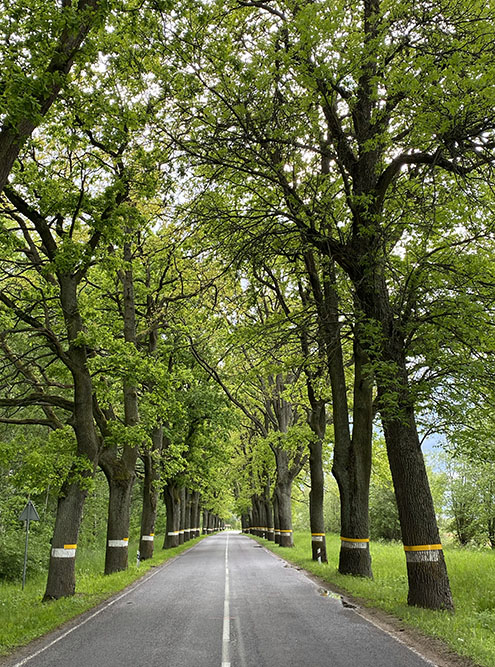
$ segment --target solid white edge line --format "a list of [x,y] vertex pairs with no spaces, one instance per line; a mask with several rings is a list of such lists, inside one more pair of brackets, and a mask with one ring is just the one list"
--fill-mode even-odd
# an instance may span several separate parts
[[364,614],[360,613],[359,609],[351,609],[354,613],[394,640],[405,647],[410,651],[422,659],[424,662],[432,667],[438,667],[437,663],[434,662],[425,656],[418,650],[411,646],[405,641],[392,632],[384,628],[373,620],[368,617]]
[[225,582],[224,605],[223,630],[222,635],[222,658],[221,667],[230,667],[230,659],[229,655],[230,643],[230,604],[229,600],[230,596],[229,587],[229,571],[228,556],[229,536],[227,535],[225,554]]
[[[13,667],[20,667],[39,655],[63,639],[74,631],[78,629],[97,616],[114,604],[122,599],[145,583],[150,579],[161,572],[163,568],[169,565],[176,560],[177,556],[165,562],[165,563],[155,571],[149,574],[123,593],[106,604],[95,612],[73,627],[71,628],[42,648],[13,665]],[[193,545],[193,548],[197,545]]]

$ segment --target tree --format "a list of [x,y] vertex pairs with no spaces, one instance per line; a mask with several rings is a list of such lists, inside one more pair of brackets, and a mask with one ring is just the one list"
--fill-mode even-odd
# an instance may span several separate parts
[[0,193],[6,184],[11,170],[24,144],[43,120],[60,92],[88,34],[100,26],[108,10],[106,4],[96,0],[81,0],[73,6],[71,2],[64,0],[60,6],[44,4],[27,8],[25,3],[16,2],[7,11],[3,11],[2,32],[5,36],[1,56],[3,64],[2,89],[2,121],[0,131]]
[[[225,22],[198,50],[194,71],[184,77],[189,95],[199,80],[212,105],[217,104],[219,122],[197,105],[181,106],[184,119],[187,115],[190,129],[178,142],[193,164],[211,164],[216,178],[243,188],[244,195],[233,200],[246,220],[257,220],[262,209],[269,227],[292,238],[296,230],[319,255],[340,266],[355,291],[358,321],[363,326],[359,341],[373,371],[399,511],[409,579],[409,604],[450,610],[453,605],[430,492],[416,428],[414,398],[409,381],[407,338],[408,312],[396,308],[389,255],[410,229],[420,230],[420,220],[401,215],[402,200],[396,193],[410,193],[416,184],[432,179],[452,184],[482,171],[492,159],[493,116],[487,74],[493,62],[490,7],[459,4],[434,7],[404,2],[393,10],[378,0],[336,5],[331,12],[312,2],[291,6],[286,3],[238,3],[246,8],[229,14],[228,29]],[[220,52],[224,62],[223,74],[212,76],[212,63],[217,64]],[[201,128],[215,126],[208,141]]]

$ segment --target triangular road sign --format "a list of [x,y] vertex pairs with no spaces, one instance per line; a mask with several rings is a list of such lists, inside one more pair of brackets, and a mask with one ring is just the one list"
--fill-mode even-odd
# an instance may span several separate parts
[[19,517],[19,521],[39,521],[40,518],[36,509],[33,503],[29,500]]

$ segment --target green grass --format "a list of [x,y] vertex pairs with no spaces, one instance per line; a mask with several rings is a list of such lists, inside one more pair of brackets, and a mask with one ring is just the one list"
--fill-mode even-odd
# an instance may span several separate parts
[[287,560],[304,568],[353,595],[362,599],[367,606],[380,608],[400,619],[406,624],[420,630],[425,634],[441,639],[458,654],[469,657],[477,663],[486,667],[495,667],[495,553],[487,550],[480,551],[448,547],[444,549],[456,610],[454,614],[446,612],[435,612],[407,606],[407,578],[404,554],[401,545],[375,542],[370,545],[374,580],[341,575],[337,571],[340,543],[339,536],[327,535],[328,564],[320,564],[311,560],[311,542],[309,533],[294,533],[295,546],[291,549],[283,549],[266,540],[254,538]]
[[71,597],[45,603],[41,602],[46,582],[45,576],[27,581],[23,592],[20,583],[0,583],[0,655],[9,655],[15,648],[25,645],[30,641],[45,634],[67,621],[95,606],[141,577],[150,569],[181,553],[203,538],[199,537],[175,548],[166,550],[156,548],[154,558],[136,565],[136,548],[130,547],[129,568],[125,571],[106,576],[102,574],[103,570],[104,554],[81,550],[76,565],[77,579],[76,594]]

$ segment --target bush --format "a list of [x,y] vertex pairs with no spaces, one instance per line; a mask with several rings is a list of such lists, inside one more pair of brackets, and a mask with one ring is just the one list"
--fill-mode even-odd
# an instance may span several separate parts
[[373,539],[401,540],[401,533],[396,501],[393,489],[383,485],[371,486],[370,499],[370,510],[369,514],[370,524],[370,537]]
[[[25,545],[25,530],[11,530],[3,536],[0,545],[0,580],[9,581],[22,581]],[[39,574],[46,571],[47,567],[49,551],[49,541],[47,538],[44,529],[35,533],[30,531],[27,565],[27,576],[31,576]]]

